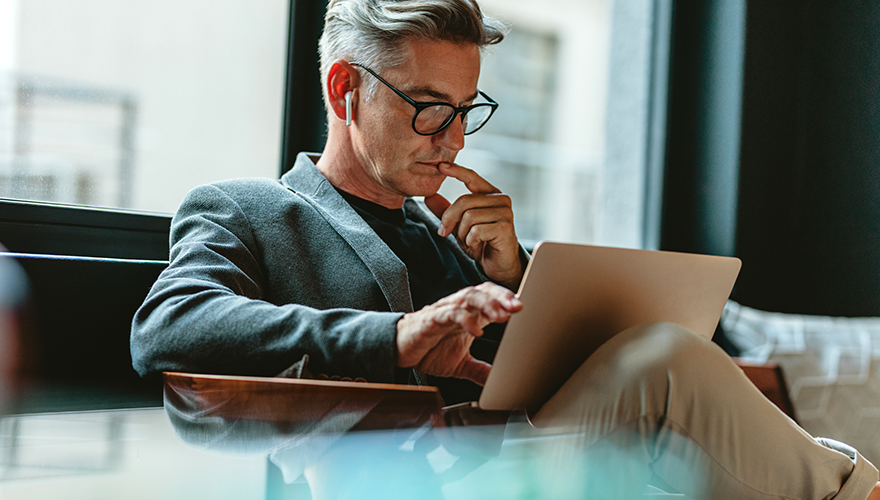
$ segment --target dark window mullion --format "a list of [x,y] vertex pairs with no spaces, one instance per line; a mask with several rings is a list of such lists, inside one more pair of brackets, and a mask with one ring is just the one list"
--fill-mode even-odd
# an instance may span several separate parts
[[323,150],[326,137],[326,117],[321,89],[318,53],[318,41],[322,31],[324,14],[327,4],[327,0],[291,0],[289,30],[288,60],[281,158],[280,172],[284,174],[292,165],[299,151],[319,152]]

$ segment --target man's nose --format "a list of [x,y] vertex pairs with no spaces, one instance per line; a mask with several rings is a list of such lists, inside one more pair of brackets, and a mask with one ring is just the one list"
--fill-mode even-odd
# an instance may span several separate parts
[[443,130],[432,137],[435,144],[450,150],[457,151],[461,150],[464,146],[464,141],[463,124],[460,115],[455,117],[451,123]]

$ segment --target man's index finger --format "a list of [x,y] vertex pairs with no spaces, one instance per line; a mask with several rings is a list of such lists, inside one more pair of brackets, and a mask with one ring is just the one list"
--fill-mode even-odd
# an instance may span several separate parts
[[461,166],[453,163],[441,163],[440,166],[441,173],[461,181],[470,192],[474,194],[483,194],[500,193],[500,190],[483,178],[473,170]]

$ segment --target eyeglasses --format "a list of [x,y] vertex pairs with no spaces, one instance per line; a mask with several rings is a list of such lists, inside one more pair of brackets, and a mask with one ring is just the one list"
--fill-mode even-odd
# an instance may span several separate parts
[[472,134],[483,127],[498,107],[498,103],[482,91],[478,90],[479,94],[489,102],[457,107],[451,104],[442,102],[417,102],[386,81],[372,70],[357,62],[352,62],[351,65],[362,68],[387,86],[399,96],[415,108],[415,112],[412,121],[412,128],[417,134],[426,136],[439,133],[451,124],[455,117],[461,114],[464,135]]

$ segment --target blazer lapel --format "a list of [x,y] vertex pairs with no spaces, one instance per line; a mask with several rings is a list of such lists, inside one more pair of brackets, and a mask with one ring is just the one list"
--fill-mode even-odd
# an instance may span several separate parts
[[316,209],[351,247],[372,273],[393,312],[411,312],[413,308],[406,268],[393,252],[345,200],[316,168],[310,156],[319,157],[300,152],[292,169],[282,176],[281,183]]

